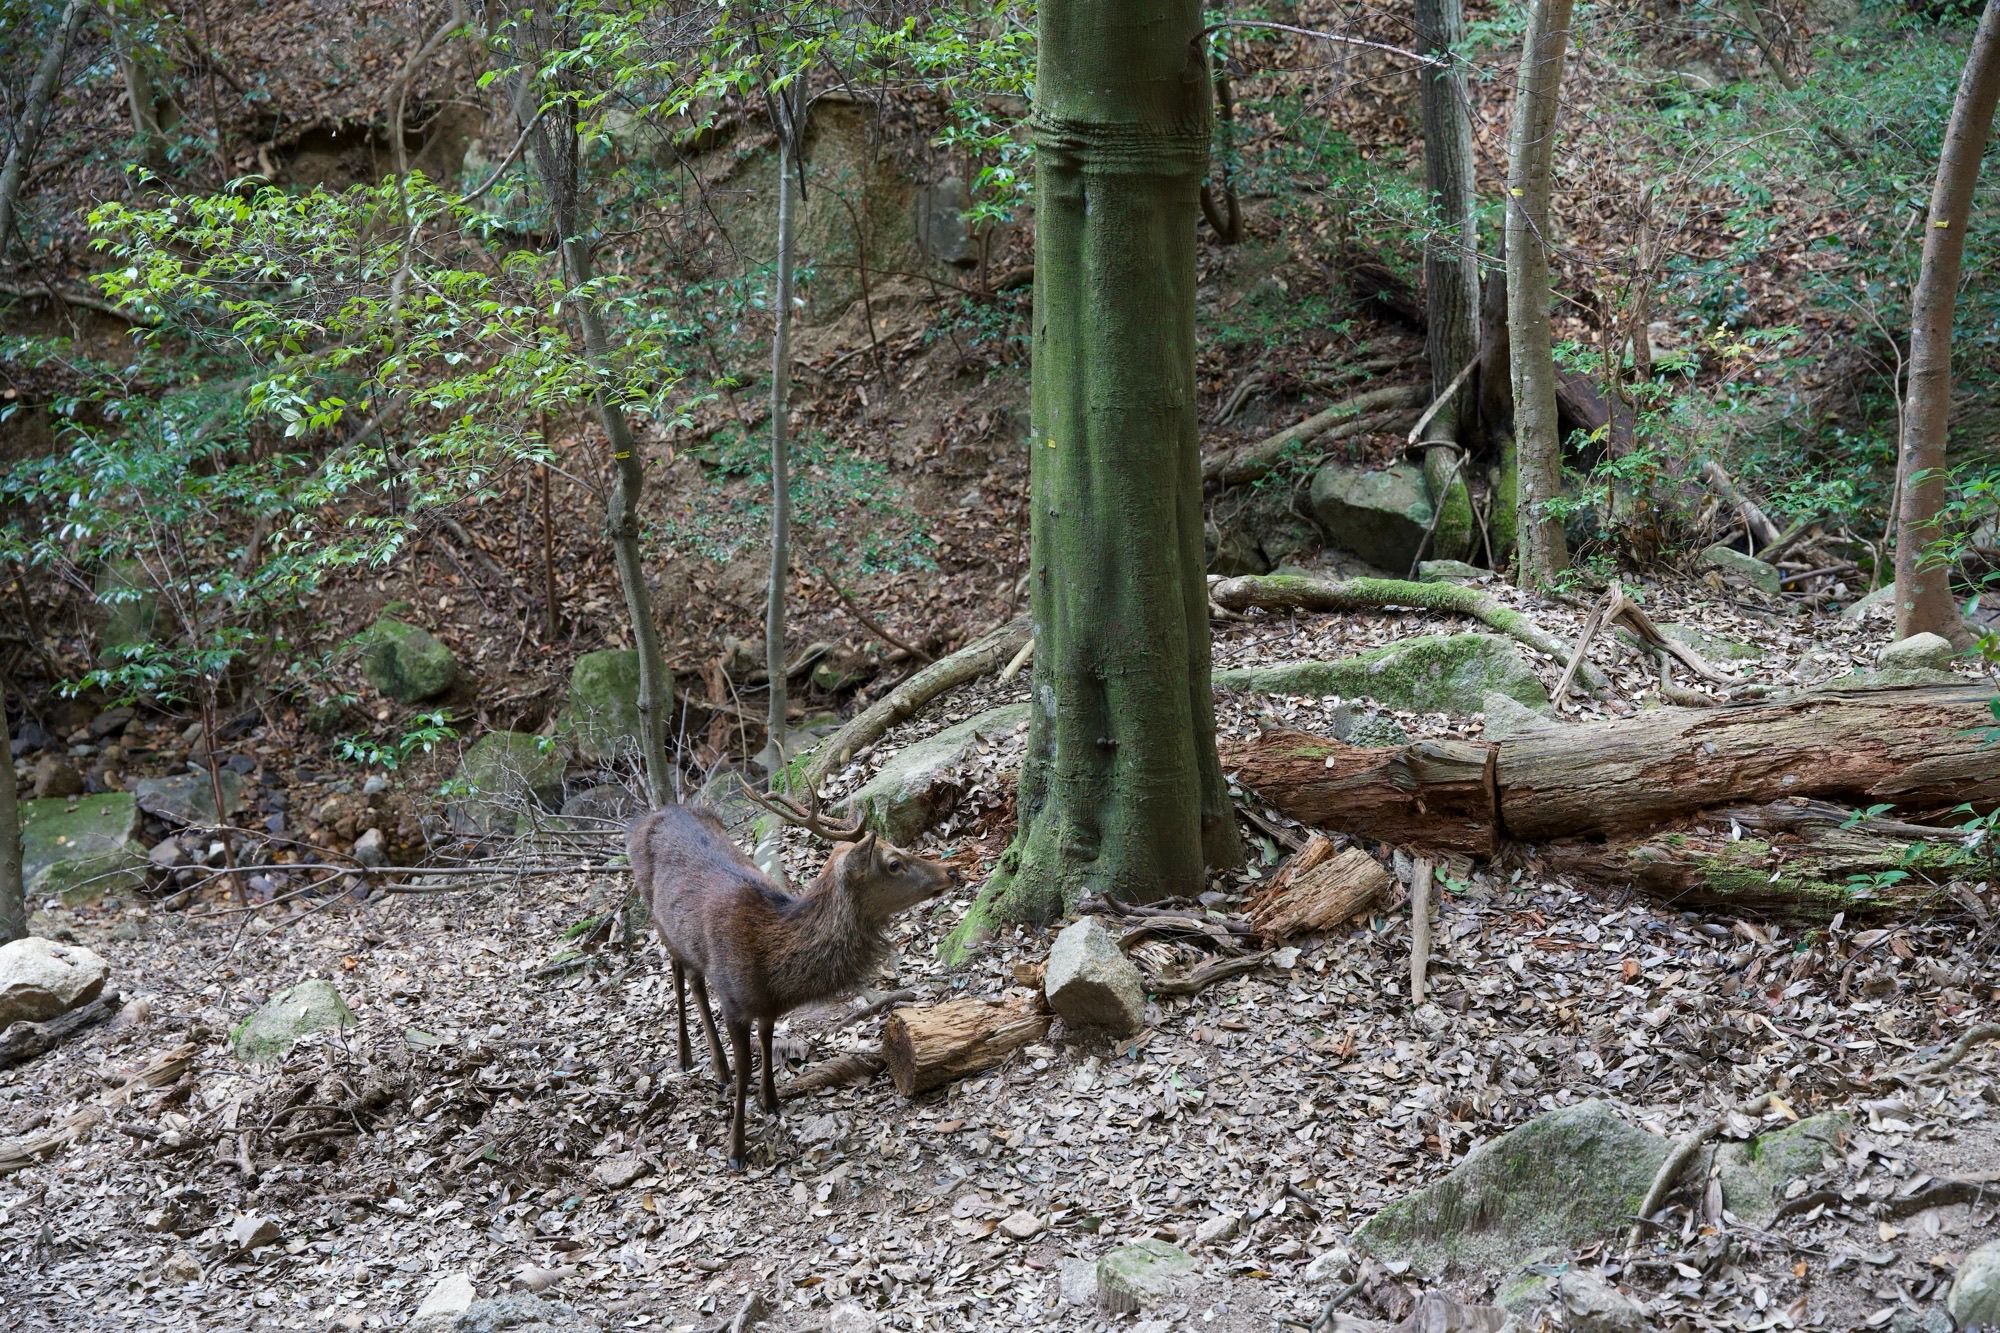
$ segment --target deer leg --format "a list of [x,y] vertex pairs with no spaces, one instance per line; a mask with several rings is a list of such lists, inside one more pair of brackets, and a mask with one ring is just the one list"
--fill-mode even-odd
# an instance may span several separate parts
[[730,1076],[730,1068],[723,1051],[720,1037],[712,1014],[704,978],[699,971],[691,969],[690,983],[704,1029],[712,1061],[712,1067],[716,1078],[726,1089]]
[[749,1023],[730,1018],[727,1023],[735,1064],[734,1102],[731,1124],[731,1143],[729,1163],[732,1170],[741,1171],[745,1165],[745,1133],[746,1105],[750,1066]]
[[762,1073],[759,1102],[762,1109],[774,1117],[779,1114],[780,1104],[775,1091],[772,1051],[773,1021],[766,1018],[759,1026],[758,1031],[761,1049]]
[[686,981],[684,965],[677,959],[670,959],[670,968],[676,995],[677,1043],[678,1067],[685,1072],[692,1067],[692,1061],[686,1014]]

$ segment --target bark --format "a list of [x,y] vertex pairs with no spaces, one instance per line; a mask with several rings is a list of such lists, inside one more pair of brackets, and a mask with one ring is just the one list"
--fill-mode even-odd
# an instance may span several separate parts
[[27,102],[17,127],[18,135],[0,168],[0,256],[4,256],[12,237],[15,210],[22,179],[37,150],[67,55],[89,6],[81,0],[70,0],[44,53],[30,87]]
[[1308,444],[1324,444],[1379,429],[1392,429],[1400,413],[1423,405],[1427,400],[1422,388],[1404,385],[1369,389],[1333,405],[1277,433],[1225,455],[1212,455],[1201,463],[1203,478],[1237,486],[1258,479],[1278,467],[1292,448]]
[[28,915],[23,875],[24,856],[17,794],[11,756],[11,728],[5,722],[4,695],[0,693],[0,737],[8,746],[0,755],[4,757],[4,771],[0,771],[0,945],[26,936]]
[[2000,0],[1990,0],[1970,46],[1940,157],[1913,306],[1907,397],[1899,462],[1900,506],[1895,556],[1897,637],[1931,631],[1963,646],[1968,638],[1949,591],[1949,564],[1935,560],[1928,551],[1939,535],[1938,519],[1946,491],[1947,439],[1951,391],[1951,340],[1964,243],[1979,170],[2000,95]]
[[1207,865],[1235,863],[1241,849],[1215,748],[1194,367],[1194,223],[1209,134],[1209,89],[1200,42],[1201,10],[1192,0],[1050,0],[1041,7],[1036,111],[1037,209],[1032,454],[1031,605],[1036,638],[1030,741],[1020,784],[1020,831],[979,908],[1043,921],[1088,892],[1142,901],[1203,891]]
[[1022,1047],[1046,1036],[1053,1017],[1031,997],[995,999],[969,997],[931,1006],[898,1008],[884,1026],[883,1054],[897,1091],[907,1098],[991,1067]]
[[1710,709],[1663,708],[1628,718],[1542,729],[1497,741],[1423,741],[1388,750],[1356,747],[1296,732],[1272,732],[1228,750],[1231,772],[1284,813],[1309,824],[1372,837],[1426,852],[1492,854],[1504,841],[1647,835],[1690,814],[1726,805],[1761,804],[1797,797],[1924,811],[2000,804],[2000,767],[1982,729],[1990,720],[1988,686],[1970,684],[1818,691],[1783,700],[1734,703]]
[[101,995],[96,999],[49,1020],[37,1022],[17,1021],[0,1031],[0,1069],[11,1068],[36,1058],[77,1034],[116,1015],[122,1006],[114,995]]
[[111,5],[104,10],[111,21],[113,42],[125,87],[134,136],[138,142],[141,161],[157,172],[167,167],[167,133],[179,122],[179,111],[162,86],[162,53],[155,40],[134,37],[128,18],[150,18],[150,25],[157,33],[158,17],[148,15],[144,4],[120,12],[125,6]]
[[784,763],[787,707],[786,644],[786,601],[789,566],[791,499],[789,476],[788,402],[791,385],[791,334],[793,318],[793,278],[796,244],[796,173],[800,168],[803,147],[804,79],[801,75],[769,97],[779,145],[776,257],[771,394],[771,546],[766,609],[766,660],[770,694],[767,720],[769,768],[774,771]]
[[1212,84],[1215,96],[1217,133],[1222,151],[1222,160],[1219,164],[1221,198],[1219,203],[1209,183],[1203,182],[1199,197],[1202,213],[1222,245],[1235,245],[1243,238],[1243,221],[1235,174],[1235,121],[1233,92],[1225,65],[1218,63],[1213,72]]
[[[1427,353],[1431,370],[1433,398],[1445,394],[1448,385],[1477,354],[1479,306],[1478,241],[1474,186],[1474,157],[1468,113],[1469,101],[1463,66],[1454,63],[1442,68],[1429,67],[1420,76],[1420,108],[1424,140],[1425,180],[1439,219],[1426,242],[1424,266]],[[1416,0],[1417,45],[1425,54],[1446,57],[1464,38],[1461,0]],[[1460,428],[1473,410],[1473,386],[1467,381],[1434,416],[1424,435],[1425,442],[1460,443]]]
[[1395,880],[1366,850],[1354,846],[1335,853],[1329,840],[1317,834],[1271,883],[1249,900],[1248,916],[1260,935],[1274,942],[1297,935],[1335,928],[1386,895]]
[[1517,583],[1528,588],[1548,585],[1569,566],[1562,524],[1546,507],[1561,490],[1562,441],[1557,420],[1557,380],[1552,350],[1548,232],[1554,134],[1560,84],[1569,33],[1573,0],[1534,0],[1519,72],[1510,150],[1506,228],[1510,370],[1518,460]]
[[[582,334],[586,361],[598,385],[593,398],[613,456],[612,484],[607,502],[607,531],[638,657],[640,748],[650,804],[658,807],[673,799],[674,783],[665,745],[673,681],[665,665],[641,548],[639,512],[644,485],[644,460],[624,411],[608,390],[613,362],[601,304],[587,291],[595,270],[585,194],[581,187],[572,90],[544,85],[515,100],[537,173],[549,198],[564,267],[573,286],[571,306]],[[525,79],[535,79],[541,56],[559,45],[545,22],[523,14],[512,30],[521,39],[510,54],[521,61]],[[549,96],[560,100],[557,108],[543,115],[534,113]]]

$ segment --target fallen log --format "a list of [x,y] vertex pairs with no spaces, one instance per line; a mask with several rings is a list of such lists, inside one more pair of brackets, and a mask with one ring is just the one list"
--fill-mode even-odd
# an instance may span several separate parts
[[39,1022],[17,1021],[0,1032],[0,1069],[11,1068],[40,1056],[75,1034],[115,1015],[122,1005],[114,995],[100,995],[96,999],[49,1020]]
[[[1399,607],[1469,616],[1560,663],[1569,660],[1574,648],[1538,626],[1527,615],[1477,587],[1451,583],[1428,583],[1368,577],[1332,580],[1300,575],[1254,575],[1222,579],[1211,584],[1210,601],[1227,611],[1240,611],[1253,608],[1275,611],[1338,612],[1367,610],[1380,611]],[[1603,693],[1609,686],[1601,672],[1584,662],[1579,673],[1592,693]]]
[[994,1066],[1016,1050],[1047,1035],[1053,1016],[1028,996],[993,999],[970,997],[924,1007],[905,1007],[894,1011],[884,1028],[883,1055],[897,1090],[907,1098]]
[[1293,445],[1323,444],[1376,430],[1389,430],[1403,411],[1424,406],[1427,397],[1422,386],[1400,385],[1368,390],[1333,405],[1277,433],[1226,454],[1212,455],[1203,460],[1203,480],[1234,486],[1256,480],[1276,468]]
[[1223,750],[1224,766],[1283,813],[1310,825],[1346,831],[1424,852],[1493,853],[1503,842],[1644,835],[1704,810],[1808,797],[1858,806],[1884,804],[1915,812],[1946,810],[1966,801],[1985,809],[2000,803],[2000,754],[1984,737],[1991,689],[1971,684],[1817,691],[1780,699],[1731,702],[1712,709],[1664,708],[1627,718],[1531,731],[1496,741],[1422,741],[1388,750],[1356,747],[1304,733],[1276,731]]

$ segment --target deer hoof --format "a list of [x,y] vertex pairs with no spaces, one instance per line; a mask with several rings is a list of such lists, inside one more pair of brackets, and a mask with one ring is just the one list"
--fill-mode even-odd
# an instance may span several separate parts
[[733,1156],[728,1159],[729,1168],[732,1172],[741,1173],[746,1169],[746,1159],[741,1156]]

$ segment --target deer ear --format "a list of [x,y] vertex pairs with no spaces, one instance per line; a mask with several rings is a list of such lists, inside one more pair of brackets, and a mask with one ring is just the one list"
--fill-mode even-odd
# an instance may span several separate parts
[[875,831],[871,829],[862,835],[854,845],[851,855],[855,855],[867,860],[873,860],[877,854],[877,836]]

